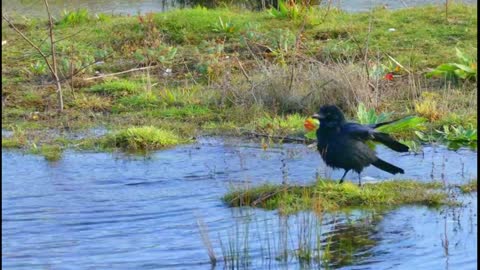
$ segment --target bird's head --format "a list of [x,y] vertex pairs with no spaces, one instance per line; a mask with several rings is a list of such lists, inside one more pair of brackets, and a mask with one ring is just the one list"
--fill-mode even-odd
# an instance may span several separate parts
[[345,118],[342,112],[337,106],[333,105],[325,105],[320,108],[319,112],[313,115],[312,118],[318,119],[320,122],[320,126],[332,127],[336,127],[340,125],[345,122]]

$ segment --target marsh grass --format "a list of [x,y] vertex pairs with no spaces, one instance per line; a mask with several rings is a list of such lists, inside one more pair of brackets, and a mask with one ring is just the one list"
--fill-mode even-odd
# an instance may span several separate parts
[[466,183],[459,186],[460,189],[462,193],[466,193],[477,192],[477,179],[473,179]]
[[436,182],[424,183],[411,180],[397,180],[365,184],[361,188],[352,183],[345,183],[340,185],[336,182],[328,180],[319,180],[314,185],[308,186],[283,186],[266,184],[261,186],[248,189],[234,190],[228,193],[223,197],[223,201],[230,206],[251,206],[269,209],[278,209],[283,213],[290,213],[302,210],[312,209],[318,211],[333,211],[344,208],[367,207],[390,207],[409,204],[417,204],[431,206],[456,204],[448,198],[448,194],[441,190],[442,184]]
[[25,138],[17,137],[10,137],[8,138],[2,137],[2,148],[20,148],[24,147],[26,143],[26,139]]
[[113,105],[112,111],[116,112],[127,111],[155,108],[159,106],[160,104],[158,97],[154,94],[150,92],[145,92],[137,95],[127,96],[120,98],[114,106]]
[[84,93],[80,93],[74,97],[72,101],[68,103],[68,106],[77,108],[80,110],[84,110],[97,112],[101,112],[110,111],[112,108],[112,100],[108,97]]
[[[100,122],[119,128],[128,127],[134,120],[137,125],[154,125],[167,121],[169,126],[198,125],[194,128],[218,126],[230,130],[245,130],[269,134],[298,135],[303,130],[300,122],[293,119],[298,115],[308,116],[324,104],[337,104],[353,120],[358,104],[364,104],[378,113],[392,112],[392,118],[415,114],[430,119],[429,133],[446,125],[476,126],[476,82],[464,82],[455,86],[442,79],[427,79],[422,75],[428,68],[457,59],[451,48],[456,46],[468,55],[473,55],[476,50],[476,9],[468,5],[451,5],[448,24],[432,15],[440,8],[429,6],[395,11],[376,9],[371,13],[351,14],[332,9],[327,17],[324,10],[306,10],[305,31],[300,31],[302,22],[287,18],[274,18],[266,12],[254,12],[232,8],[210,9],[203,8],[183,9],[145,16],[103,16],[96,19],[82,11],[71,12],[58,29],[59,38],[74,35],[74,39],[61,40],[58,45],[71,60],[88,64],[84,59],[102,60],[103,64],[91,66],[75,77],[75,91],[65,91],[65,102],[68,106],[62,116],[50,113],[55,104],[55,93],[42,76],[26,70],[39,60],[37,56],[23,53],[29,48],[5,27],[10,42],[2,50],[2,64],[6,67],[2,73],[2,126],[14,124],[37,128],[80,127],[93,125]],[[92,77],[95,70],[107,73],[122,71],[143,65],[134,55],[150,51],[161,52],[148,60],[158,63],[158,68],[150,70],[148,82],[141,82],[138,71],[126,74],[121,79],[85,81],[83,77]],[[404,68],[396,71],[394,81],[385,81],[381,75],[367,74],[364,69],[378,67],[393,68],[390,58],[396,59]],[[40,20],[20,19],[28,36],[38,36]],[[422,92],[436,92],[435,104],[423,100]],[[369,38],[369,55],[364,56],[369,22],[371,17],[373,25]],[[162,52],[165,47],[175,51],[175,56],[167,62]],[[39,120],[28,116],[33,112],[40,112]],[[229,128],[221,123],[234,123],[235,128]],[[387,32],[390,27],[397,28],[396,32]],[[79,33],[78,25],[86,28]],[[184,123],[187,117],[191,123]]]
[[2,148],[22,148],[26,146],[28,142],[27,136],[25,131],[21,128],[17,127],[12,127],[12,133],[10,136],[6,137],[2,136]]
[[139,93],[142,89],[142,85],[138,83],[131,81],[123,79],[107,81],[93,86],[88,89],[89,92],[112,96],[125,96],[131,94]]

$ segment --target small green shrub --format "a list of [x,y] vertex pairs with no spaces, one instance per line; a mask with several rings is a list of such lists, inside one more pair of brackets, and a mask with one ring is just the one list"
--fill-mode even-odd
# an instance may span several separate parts
[[357,108],[357,118],[360,124],[374,124],[383,122],[388,121],[392,113],[389,113],[383,112],[378,115],[376,114],[375,109],[371,108],[370,110],[367,110],[365,105],[362,103],[360,103]]
[[460,60],[460,63],[447,63],[439,65],[439,66],[425,75],[428,78],[435,76],[440,76],[444,77],[448,80],[456,82],[460,79],[467,80],[476,80],[477,76],[477,61],[467,56],[456,47],[456,57]]

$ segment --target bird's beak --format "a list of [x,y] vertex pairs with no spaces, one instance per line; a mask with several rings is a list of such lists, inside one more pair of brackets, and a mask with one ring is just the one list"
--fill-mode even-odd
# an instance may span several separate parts
[[311,116],[311,117],[315,119],[321,120],[325,119],[325,116],[324,115],[320,113],[321,114],[316,113]]

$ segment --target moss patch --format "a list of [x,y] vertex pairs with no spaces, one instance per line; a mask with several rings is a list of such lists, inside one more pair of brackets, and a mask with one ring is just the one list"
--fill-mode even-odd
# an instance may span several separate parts
[[315,184],[308,186],[290,186],[272,185],[268,184],[248,189],[236,190],[230,192],[223,197],[223,201],[230,206],[251,206],[269,209],[278,209],[285,214],[302,210],[334,211],[342,208],[357,207],[382,207],[395,206],[409,204],[418,204],[430,206],[436,206],[456,203],[449,199],[447,193],[441,189],[442,184],[437,182],[424,183],[411,180],[399,180],[365,184],[361,187],[351,183],[338,184],[337,182],[326,180],[319,180]]

